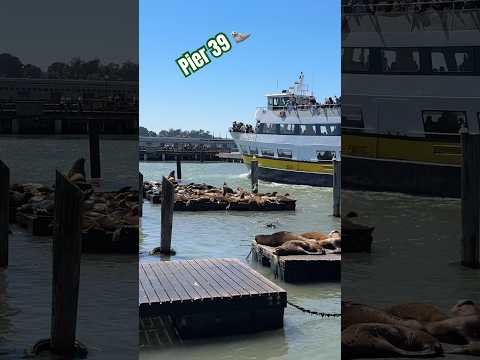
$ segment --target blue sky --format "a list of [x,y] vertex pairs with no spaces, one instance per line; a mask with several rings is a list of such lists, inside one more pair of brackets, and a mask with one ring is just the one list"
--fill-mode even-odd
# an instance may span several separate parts
[[[140,0],[140,125],[155,131],[172,128],[211,130],[217,136],[225,136],[232,121],[253,122],[255,108],[266,104],[265,93],[288,88],[298,77],[299,72],[304,71],[306,83],[322,101],[325,96],[340,95],[340,0],[212,1],[172,1]],[[224,32],[232,43],[232,49],[219,58],[210,58],[212,62],[185,79],[174,61],[186,51],[191,52],[205,44],[208,39],[220,32]],[[239,44],[234,43],[230,36],[232,31],[252,34],[250,38]]]

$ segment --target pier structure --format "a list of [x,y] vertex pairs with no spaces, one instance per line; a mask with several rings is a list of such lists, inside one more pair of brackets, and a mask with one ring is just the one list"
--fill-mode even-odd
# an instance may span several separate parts
[[39,134],[87,134],[89,121],[96,121],[100,134],[138,134],[138,82],[126,81],[74,80],[52,79],[16,79],[6,78],[0,80],[0,134],[26,135]]
[[279,256],[274,253],[275,248],[268,246],[259,244],[253,240],[251,247],[253,260],[263,265],[271,268],[275,276],[284,281],[289,283],[320,282],[333,282],[340,281],[341,275],[341,254],[311,255],[293,255]]
[[[178,260],[139,264],[139,313],[142,320],[161,317],[163,326],[173,327],[174,331],[182,338],[213,336],[255,332],[283,327],[284,308],[287,304],[287,292],[237,259],[197,259],[193,260]],[[168,333],[170,329],[158,329]]]
[[[190,138],[162,137],[140,136],[139,143],[139,160],[144,161],[175,161],[179,156],[184,161],[197,161],[201,162],[208,161],[229,161],[225,155],[237,152],[237,147],[232,139],[223,139],[218,138],[212,139]],[[218,156],[222,153],[222,157]]]

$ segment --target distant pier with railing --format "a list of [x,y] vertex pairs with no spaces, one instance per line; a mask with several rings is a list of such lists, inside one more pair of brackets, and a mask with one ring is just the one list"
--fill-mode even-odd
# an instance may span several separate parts
[[182,161],[197,161],[202,162],[211,161],[242,162],[241,157],[233,140],[232,139],[216,138],[211,139],[195,138],[167,137],[160,137],[140,136],[139,145],[139,160],[144,161],[175,161],[177,157],[181,157]]

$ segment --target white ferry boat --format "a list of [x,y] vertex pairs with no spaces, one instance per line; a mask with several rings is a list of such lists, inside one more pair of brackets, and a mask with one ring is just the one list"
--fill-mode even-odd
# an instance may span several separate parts
[[259,179],[273,182],[327,187],[332,186],[332,158],[340,159],[340,124],[341,118],[339,102],[330,98],[323,104],[318,103],[315,97],[305,89],[303,72],[292,87],[279,93],[267,94],[267,107],[258,107],[255,114],[256,123],[255,127],[236,123],[230,130],[231,135],[241,152],[245,165],[250,168],[251,160],[255,158],[258,162],[259,168],[258,173]]
[[402,192],[438,196],[460,196],[461,152],[459,131],[462,126],[475,133],[480,131],[480,1],[449,0],[396,2],[383,0],[366,2],[344,0],[342,8],[342,187]]

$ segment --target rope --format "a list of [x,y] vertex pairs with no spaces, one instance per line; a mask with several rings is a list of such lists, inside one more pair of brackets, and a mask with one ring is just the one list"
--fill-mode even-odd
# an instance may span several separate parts
[[323,317],[341,317],[341,314],[339,313],[330,313],[320,312],[312,310],[307,309],[299,305],[297,305],[287,300],[287,303],[292,306],[302,311],[313,315],[317,315]]

